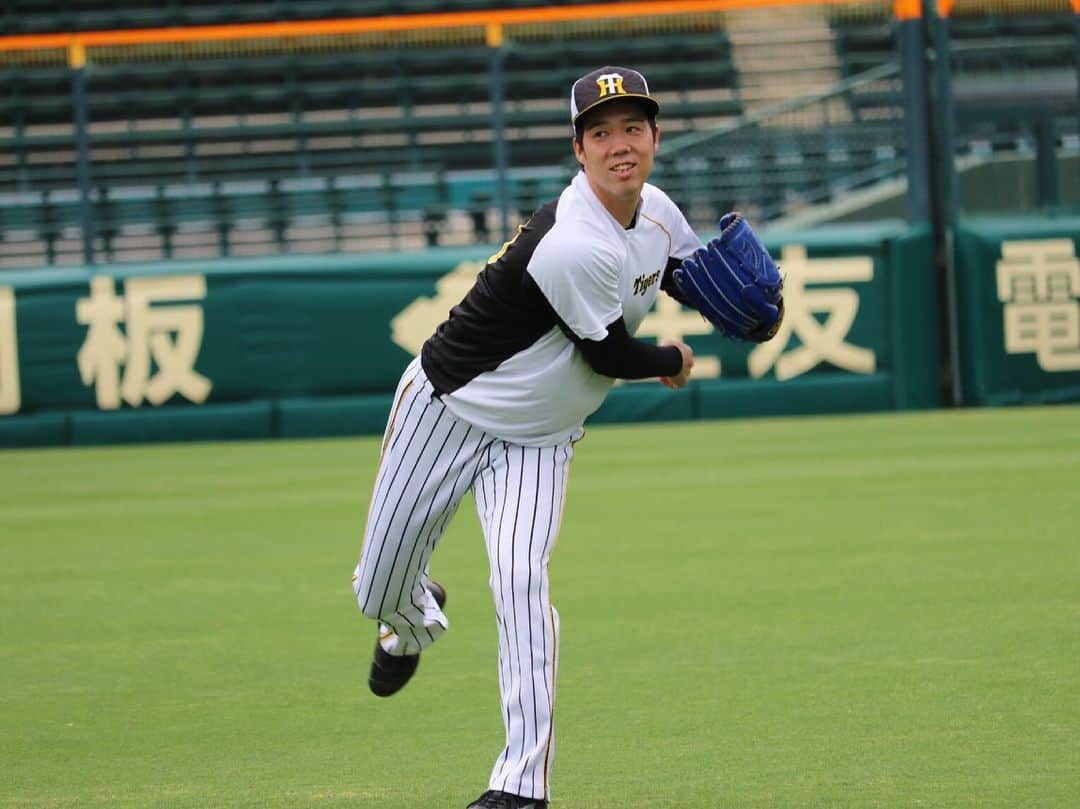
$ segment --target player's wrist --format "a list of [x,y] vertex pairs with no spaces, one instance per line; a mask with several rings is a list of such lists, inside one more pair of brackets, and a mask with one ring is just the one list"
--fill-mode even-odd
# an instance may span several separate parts
[[665,353],[665,362],[670,363],[662,375],[666,377],[677,377],[682,374],[686,364],[686,356],[680,346],[674,343],[669,343],[660,347]]

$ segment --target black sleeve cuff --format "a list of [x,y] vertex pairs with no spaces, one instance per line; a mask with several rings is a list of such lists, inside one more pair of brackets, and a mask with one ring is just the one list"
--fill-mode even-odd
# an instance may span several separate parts
[[695,308],[683,294],[676,283],[672,272],[682,264],[681,260],[670,256],[662,276],[660,286],[661,290],[680,303],[690,308]]

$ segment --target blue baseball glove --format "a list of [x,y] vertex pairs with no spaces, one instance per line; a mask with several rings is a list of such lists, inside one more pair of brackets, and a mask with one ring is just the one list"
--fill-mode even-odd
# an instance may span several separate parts
[[778,332],[784,313],[782,292],[783,282],[777,266],[747,221],[738,213],[728,213],[720,219],[721,234],[689,257],[673,272],[674,280],[689,304],[699,312],[723,335],[732,339],[761,342],[771,339]]

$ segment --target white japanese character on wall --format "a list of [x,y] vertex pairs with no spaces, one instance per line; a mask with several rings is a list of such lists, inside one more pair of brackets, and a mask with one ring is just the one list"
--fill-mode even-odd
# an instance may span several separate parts
[[1080,370],[1080,303],[1076,300],[1080,293],[1080,262],[1076,258],[1074,242],[1068,238],[1002,242],[1002,259],[996,264],[997,296],[1003,304],[1005,351],[1010,354],[1034,353],[1039,366],[1043,371],[1056,372]]
[[[876,370],[876,356],[873,350],[847,343],[847,336],[858,313],[860,300],[857,290],[838,286],[810,288],[811,284],[847,284],[871,281],[873,277],[873,260],[867,256],[809,259],[804,245],[792,244],[784,247],[778,264],[784,277],[785,318],[774,339],[755,347],[748,357],[748,369],[751,377],[758,379],[774,367],[777,381],[801,376],[823,361],[841,368],[855,373],[870,374]],[[801,345],[793,350],[784,352],[792,335],[799,337]],[[824,320],[817,319],[815,313],[824,314]]]
[[16,315],[14,290],[7,286],[0,286],[0,414],[12,414],[17,412],[21,406],[20,391],[20,380],[18,360]]
[[204,318],[201,304],[173,302],[202,300],[206,293],[205,277],[200,275],[129,278],[124,285],[124,297],[116,297],[113,279],[107,276],[92,278],[90,296],[76,301],[77,323],[87,326],[87,334],[77,358],[81,379],[86,386],[94,383],[98,407],[106,410],[119,408],[122,400],[132,407],[139,407],[145,400],[156,407],[178,393],[193,403],[203,403],[211,391],[211,381],[193,369],[203,338]]

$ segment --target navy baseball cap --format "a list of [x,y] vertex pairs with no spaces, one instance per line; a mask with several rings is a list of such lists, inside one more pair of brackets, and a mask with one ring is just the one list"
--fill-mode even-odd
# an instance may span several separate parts
[[626,98],[642,99],[653,115],[660,111],[660,105],[650,94],[646,79],[639,71],[625,67],[605,66],[589,72],[575,81],[571,89],[570,108],[572,124],[576,125],[581,116],[605,102]]

